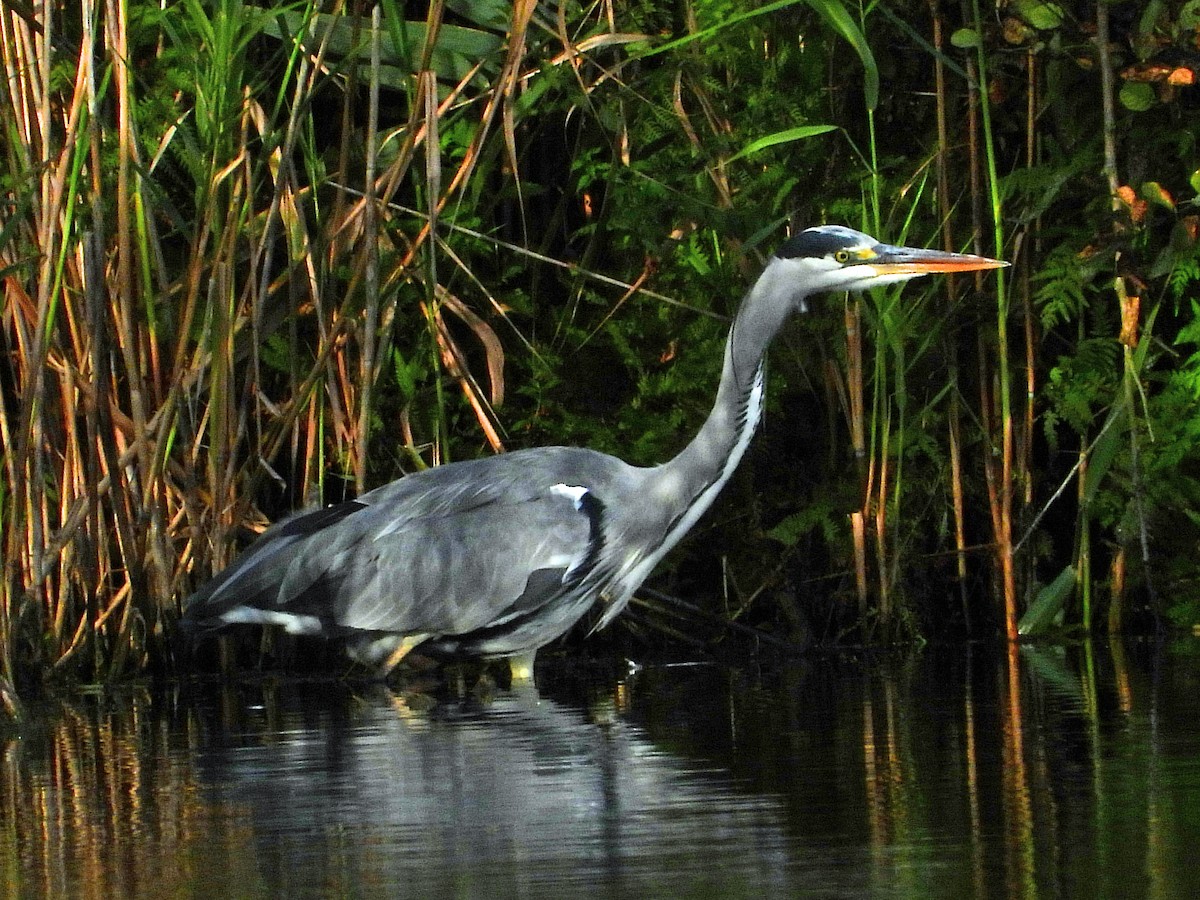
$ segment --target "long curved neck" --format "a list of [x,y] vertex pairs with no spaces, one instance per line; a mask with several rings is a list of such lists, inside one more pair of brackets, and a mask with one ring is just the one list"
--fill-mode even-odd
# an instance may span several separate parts
[[674,511],[672,524],[667,534],[663,552],[675,543],[711,504],[740,461],[761,418],[763,403],[765,354],[773,338],[796,307],[779,282],[785,274],[770,264],[747,295],[736,316],[726,344],[722,373],[715,403],[708,417],[693,440],[673,459],[659,468],[663,506]]
[[741,460],[762,415],[764,384],[764,358],[770,343],[797,303],[789,298],[783,268],[774,258],[742,302],[727,340],[720,383],[713,408],[697,435],[673,460],[645,471],[647,496],[638,509],[629,509],[625,528],[638,530],[641,548],[626,555],[618,564],[623,567],[616,586],[606,598],[609,605],[596,627],[601,628],[618,614],[650,571],[708,509]]

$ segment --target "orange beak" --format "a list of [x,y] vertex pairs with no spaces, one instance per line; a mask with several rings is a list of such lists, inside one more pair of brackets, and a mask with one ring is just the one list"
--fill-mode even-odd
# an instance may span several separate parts
[[862,260],[860,264],[869,266],[881,274],[906,274],[910,275],[963,272],[1007,267],[1010,263],[985,257],[934,250],[909,248],[884,244],[880,244],[873,248],[874,256]]

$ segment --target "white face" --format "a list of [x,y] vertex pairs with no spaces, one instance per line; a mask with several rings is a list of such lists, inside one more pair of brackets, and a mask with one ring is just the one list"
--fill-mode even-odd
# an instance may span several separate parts
[[823,257],[800,257],[788,259],[774,258],[770,267],[778,269],[778,283],[794,285],[802,310],[804,297],[819,293],[843,291],[860,291],[873,287],[903,282],[923,274],[918,272],[883,272],[866,262],[855,265],[846,265],[842,253],[855,254],[854,247],[830,253]]
[[761,290],[778,300],[789,300],[794,308],[803,310],[806,296],[823,292],[860,291],[872,287],[901,283],[925,274],[966,272],[1004,267],[1007,263],[983,257],[921,248],[910,248],[879,243],[872,236],[841,226],[820,226],[807,229],[785,242],[769,264],[761,282]]

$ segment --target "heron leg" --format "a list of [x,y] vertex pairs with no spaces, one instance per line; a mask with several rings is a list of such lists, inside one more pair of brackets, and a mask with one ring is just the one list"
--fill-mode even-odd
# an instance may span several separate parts
[[537,651],[531,651],[527,653],[512,655],[508,659],[512,687],[520,684],[532,684],[534,680],[534,662]]
[[430,636],[425,634],[417,634],[403,637],[380,668],[381,677],[386,678],[393,670],[408,654],[415,647],[426,640]]

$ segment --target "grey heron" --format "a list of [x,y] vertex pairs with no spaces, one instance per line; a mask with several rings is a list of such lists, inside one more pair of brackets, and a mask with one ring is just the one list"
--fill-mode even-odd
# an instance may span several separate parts
[[597,628],[602,628],[623,610],[638,587],[712,503],[743,456],[762,414],[765,354],[779,329],[813,294],[884,286],[923,275],[998,268],[1008,263],[979,256],[893,246],[841,225],[807,228],[786,241],[771,258],[743,300],[729,332],[715,404],[696,436],[670,462],[642,468],[589,449],[561,447],[534,448],[442,466],[402,477],[351,500],[288,518],[266,531],[237,560],[190,598],[183,613],[186,626],[214,628],[244,624],[278,625],[290,633],[341,638],[352,658],[388,673],[413,648],[448,657],[519,657],[531,665],[533,653],[571,628],[592,606],[601,605]]

